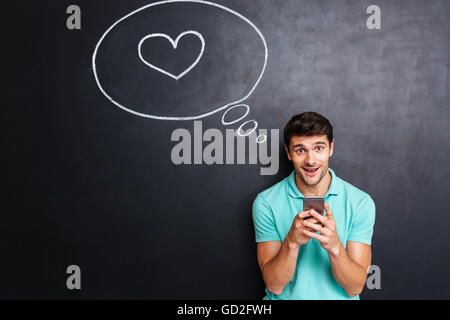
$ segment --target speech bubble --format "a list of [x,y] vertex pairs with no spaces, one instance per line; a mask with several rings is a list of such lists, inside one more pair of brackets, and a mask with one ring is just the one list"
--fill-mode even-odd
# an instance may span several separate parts
[[138,116],[160,120],[193,120],[206,117],[247,100],[257,87],[265,71],[268,55],[266,40],[260,30],[248,19],[239,13],[224,6],[212,2],[199,0],[169,0],[149,4],[135,10],[116,21],[105,31],[96,45],[92,58],[92,68],[98,88],[107,99],[121,109]]

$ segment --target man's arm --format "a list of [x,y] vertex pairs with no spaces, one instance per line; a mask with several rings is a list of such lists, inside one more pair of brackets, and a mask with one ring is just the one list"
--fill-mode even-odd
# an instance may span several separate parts
[[280,295],[293,276],[295,271],[299,247],[290,245],[287,236],[283,242],[277,241],[273,241],[261,242],[257,244],[257,250],[258,260],[267,289],[276,295]]
[[[286,286],[291,280],[295,272],[298,254],[300,246],[306,243],[311,239],[303,234],[303,230],[313,230],[303,226],[303,219],[311,214],[308,210],[297,214],[292,223],[291,228],[283,242],[279,241],[273,241],[259,242],[257,245],[257,251],[258,261],[267,289],[276,295],[280,295]],[[311,217],[308,221],[312,224],[319,222],[315,219]]]
[[371,246],[366,244],[348,241],[346,250],[342,245],[335,253],[328,252],[334,278],[350,297],[356,296],[362,292],[367,278],[367,269],[369,268],[371,261]]
[[371,261],[371,246],[363,243],[347,241],[347,251],[343,246],[339,239],[337,234],[336,223],[332,211],[326,202],[324,205],[327,215],[323,216],[311,209],[312,216],[319,220],[321,224],[310,225],[308,221],[304,221],[304,225],[310,227],[321,234],[305,230],[304,234],[319,241],[321,245],[328,253],[332,269],[333,275],[336,280],[349,296],[355,296],[359,294],[364,287],[367,276],[367,269],[370,265]]

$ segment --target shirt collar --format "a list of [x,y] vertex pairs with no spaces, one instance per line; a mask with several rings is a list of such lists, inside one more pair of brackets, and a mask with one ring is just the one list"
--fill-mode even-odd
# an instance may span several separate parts
[[[288,190],[291,197],[296,198],[304,198],[304,195],[299,191],[295,182],[295,170],[293,170],[291,174],[288,177]],[[325,198],[329,195],[337,195],[339,191],[339,183],[338,178],[335,174],[333,170],[330,168],[328,168],[332,178],[331,181],[329,188],[324,197]]]

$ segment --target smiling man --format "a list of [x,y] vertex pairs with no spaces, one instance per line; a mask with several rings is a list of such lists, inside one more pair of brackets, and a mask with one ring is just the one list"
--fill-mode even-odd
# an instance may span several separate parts
[[[368,194],[336,176],[334,172],[329,166],[329,159],[333,153],[334,143],[332,126],[326,118],[316,112],[305,112],[292,118],[286,125],[284,131],[285,149],[289,160],[293,162],[294,169],[290,175],[273,186],[259,193],[253,204],[253,217],[257,247],[258,261],[266,287],[266,299],[358,299],[366,281],[367,271],[371,263],[371,241],[375,219],[375,203]],[[317,213],[313,210],[303,211],[303,198],[310,195],[323,196],[325,201],[325,215]]]

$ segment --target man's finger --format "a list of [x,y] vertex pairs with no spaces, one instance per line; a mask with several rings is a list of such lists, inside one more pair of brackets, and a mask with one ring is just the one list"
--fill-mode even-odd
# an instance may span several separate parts
[[304,219],[307,217],[311,216],[310,210],[305,210],[307,211],[303,211],[298,214],[298,217]]
[[322,233],[324,228],[322,224],[313,224],[309,222],[309,220],[303,222],[303,225],[310,228]]
[[324,203],[324,208],[326,212],[328,218],[334,220],[334,217],[331,209],[328,203]]
[[322,215],[318,213],[313,209],[309,210],[311,211],[311,215],[318,220],[323,224],[325,225],[326,221],[327,223],[327,218],[326,218]]
[[310,222],[308,223],[317,224],[321,224],[320,221],[319,221],[316,219],[312,217],[311,217],[307,219],[305,219],[303,220]]
[[303,234],[311,238],[314,238],[320,241],[320,242],[324,242],[326,239],[327,238],[323,236],[316,233],[305,230],[303,230]]
[[331,231],[326,227],[324,227],[321,232],[321,234],[326,235],[324,236],[330,237],[332,235],[332,231]]

